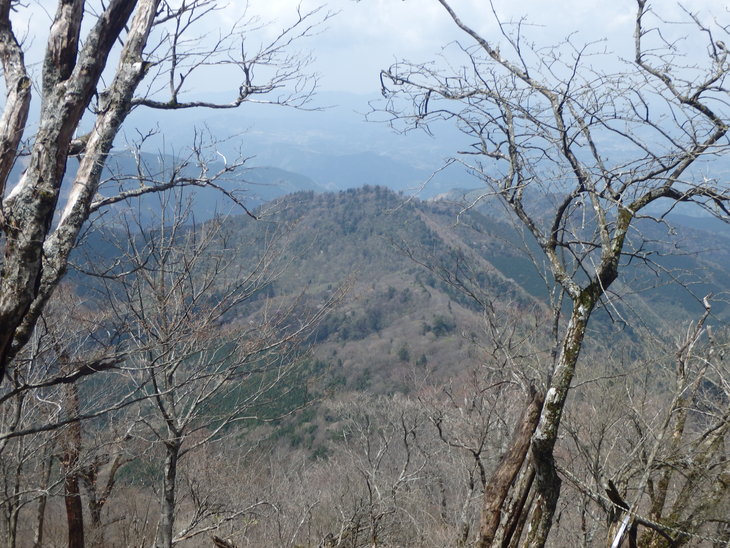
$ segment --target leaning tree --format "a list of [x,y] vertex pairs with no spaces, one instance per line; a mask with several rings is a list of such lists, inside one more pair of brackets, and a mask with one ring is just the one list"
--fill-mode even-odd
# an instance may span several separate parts
[[[547,541],[561,486],[554,462],[554,449],[560,430],[560,424],[591,315],[601,303],[611,307],[614,296],[609,289],[628,261],[651,260],[646,241],[636,228],[637,219],[649,217],[659,221],[680,203],[690,203],[724,220],[729,221],[730,184],[722,178],[718,162],[730,146],[727,136],[730,110],[727,100],[730,58],[723,40],[728,32],[727,22],[682,10],[683,26],[670,25],[651,10],[647,0],[637,0],[631,60],[610,52],[611,42],[601,41],[585,45],[576,45],[574,35],[554,47],[542,47],[527,39],[525,22],[502,22],[492,4],[496,27],[494,39],[485,37],[462,19],[448,0],[437,0],[466,38],[447,47],[441,60],[420,64],[401,61],[381,73],[383,88],[392,122],[406,128],[423,127],[433,132],[440,121],[454,123],[473,143],[458,158],[487,185],[482,197],[493,196],[500,200],[534,239],[560,292],[571,303],[559,324],[558,352],[547,376],[545,399],[531,439],[530,459],[536,473],[529,497],[509,511],[530,514],[524,544],[539,547]],[[481,545],[489,545],[496,532],[482,528]],[[676,36],[677,29],[684,29],[686,37]]]
[[[0,279],[0,380],[5,374],[9,362],[27,342],[37,320],[66,269],[67,260],[82,227],[92,213],[121,198],[157,191],[182,183],[173,177],[164,184],[141,184],[119,196],[100,197],[97,192],[105,163],[123,123],[133,109],[235,108],[252,99],[299,105],[311,92],[315,81],[302,72],[307,58],[291,54],[292,42],[311,33],[313,26],[328,16],[318,10],[296,13],[292,23],[258,46],[250,32],[262,24],[244,15],[226,30],[213,19],[222,7],[216,0],[169,1],[165,0],[111,0],[107,2],[86,2],[82,0],[59,0],[53,16],[40,7],[14,0],[1,0],[0,5],[0,50],[6,94],[0,126],[0,243],[3,255]],[[234,91],[226,101],[218,102],[191,93],[191,83],[211,69],[218,81],[234,82]],[[39,76],[34,64],[25,59],[42,36],[27,36],[30,19],[50,19]],[[68,157],[77,156],[78,167],[67,192],[60,193]],[[185,182],[202,185],[214,182],[217,175],[203,168],[197,177],[188,176]],[[16,176],[15,166],[21,166],[22,175]],[[223,173],[235,166],[224,165]],[[37,106],[31,99],[37,93]]]

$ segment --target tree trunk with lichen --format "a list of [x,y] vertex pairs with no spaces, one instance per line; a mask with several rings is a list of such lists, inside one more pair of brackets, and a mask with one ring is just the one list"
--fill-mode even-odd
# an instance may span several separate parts
[[162,488],[160,522],[158,526],[158,530],[155,548],[171,548],[173,544],[173,528],[175,519],[177,470],[180,454],[181,444],[179,438],[168,440],[165,444],[165,459],[163,484]]
[[[22,178],[6,196],[5,188],[25,127],[30,100],[30,88],[21,47],[15,38],[10,20],[10,2],[4,2],[0,12],[0,54],[5,72],[6,86],[12,99],[6,102],[0,132],[0,195],[3,213],[0,224],[5,235],[3,264],[0,280],[0,378],[10,359],[27,340],[44,305],[65,270],[66,261],[88,212],[91,199],[95,194],[105,157],[111,148],[112,141],[129,109],[129,103],[108,104],[108,111],[100,116],[94,129],[96,143],[88,146],[73,187],[86,189],[72,200],[56,226],[52,227],[71,142],[86,109],[95,93],[109,54],[138,2],[131,0],[112,0],[93,26],[82,45],[79,40],[85,4],[80,0],[60,2],[50,30],[43,67],[39,124]],[[129,30],[130,37],[141,32],[146,36],[154,13],[154,6],[148,23],[140,18],[145,2],[140,8]],[[99,125],[100,117],[117,116],[117,124]],[[124,83],[130,98],[140,78]]]
[[558,499],[560,494],[561,482],[555,467],[553,452],[558,435],[561,419],[584,339],[589,318],[599,298],[600,294],[589,286],[574,303],[570,319],[561,346],[561,351],[546,395],[539,422],[531,441],[531,453],[535,470],[535,497],[525,546],[537,548],[545,545],[551,528]]
[[[707,54],[704,63],[690,50],[678,54],[675,43],[662,43],[664,21],[653,13],[646,0],[636,0],[632,63],[624,73],[616,74],[614,60],[597,70],[589,44],[578,48],[570,39],[549,49],[524,38],[522,25],[504,25],[492,3],[487,1],[501,34],[499,44],[479,32],[458,15],[450,0],[436,0],[471,43],[459,49],[465,63],[447,61],[448,70],[432,70],[428,64],[400,61],[381,72],[382,92],[389,101],[384,109],[406,129],[425,128],[451,118],[474,145],[464,152],[480,160],[463,162],[488,186],[483,196],[497,196],[539,246],[544,260],[534,261],[539,270],[548,270],[556,285],[556,299],[568,298],[573,306],[566,326],[562,323],[558,304],[555,326],[562,328],[558,356],[552,366],[540,419],[531,442],[531,458],[535,473],[531,514],[523,546],[545,546],[561,488],[554,461],[554,450],[564,409],[591,314],[618,275],[620,259],[628,257],[650,263],[654,242],[635,231],[627,250],[624,243],[635,218],[649,215],[648,208],[657,207],[656,221],[661,223],[678,203],[695,203],[726,222],[730,217],[730,186],[692,169],[700,158],[728,151],[729,113],[719,98],[729,93],[730,59],[724,44],[712,32],[725,35],[729,27],[716,21],[712,31],[691,12],[685,12],[698,40],[684,40]],[[613,159],[618,140],[623,148],[621,161]],[[404,113],[402,98],[413,106]],[[683,67],[681,58],[692,59],[692,63]]]

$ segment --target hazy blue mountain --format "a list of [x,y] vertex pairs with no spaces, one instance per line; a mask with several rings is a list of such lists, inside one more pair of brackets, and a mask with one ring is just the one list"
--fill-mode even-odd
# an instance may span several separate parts
[[701,230],[725,238],[730,238],[730,225],[710,215],[691,215],[673,214],[670,219],[677,224],[686,227]]
[[342,190],[369,185],[383,186],[392,190],[401,191],[409,195],[415,195],[423,199],[430,198],[457,186],[463,186],[470,183],[475,187],[480,183],[455,166],[435,174],[429,169],[416,167],[405,158],[392,157],[372,152],[361,152],[338,155],[328,154],[293,146],[274,145],[265,154],[252,160],[280,166],[288,170],[304,174],[328,190]]
[[[253,209],[280,196],[301,191],[322,192],[326,189],[302,174],[271,166],[251,166],[247,164],[222,178],[218,183],[229,191],[249,209]],[[106,163],[99,194],[103,196],[113,196],[121,190],[135,189],[140,185],[140,172],[148,185],[167,181],[173,169],[186,159],[164,154],[141,153],[138,157],[124,150],[114,152]],[[182,194],[189,200],[194,216],[198,221],[203,221],[218,213],[235,213],[238,206],[216,189],[192,186],[181,190]],[[149,193],[140,200],[116,203],[109,208],[112,214],[132,208],[145,212],[143,218],[149,220],[153,219],[161,208],[160,197]],[[78,159],[72,157],[68,162],[60,199],[65,199],[78,166]],[[22,158],[14,167],[9,180],[8,189],[19,179],[24,168]],[[193,161],[179,171],[181,177],[196,177],[200,171]],[[224,167],[221,158],[215,158],[209,167],[212,174]]]
[[[257,104],[244,104],[239,109],[218,111],[202,110],[157,113],[152,122],[143,109],[132,114],[128,125],[140,128],[143,133],[155,128],[159,134],[148,141],[148,146],[184,150],[196,135],[208,135],[218,142],[217,147],[228,156],[241,152],[249,157],[251,166],[271,166],[302,174],[329,190],[356,188],[365,184],[377,184],[423,198],[429,198],[456,188],[480,188],[480,182],[455,164],[444,172],[439,172],[448,158],[470,149],[472,142],[451,123],[434,124],[431,133],[419,130],[397,133],[389,124],[389,115],[380,111],[385,105],[383,97],[341,93],[320,93],[304,110]],[[600,136],[600,147],[608,165],[621,166],[631,159],[622,139],[609,134]],[[730,172],[730,159],[714,156],[698,162],[687,176],[726,178]],[[466,156],[466,161],[475,161],[474,157]]]
[[445,125],[439,133],[438,138],[421,131],[410,132],[406,135],[397,133],[384,122],[382,114],[369,116],[372,121],[366,121],[366,116],[383,98],[346,94],[322,94],[317,96],[307,111],[268,105],[243,105],[240,109],[224,111],[188,111],[173,113],[162,113],[151,123],[139,113],[133,114],[129,124],[141,127],[141,131],[158,130],[158,136],[147,141],[148,150],[155,146],[183,151],[197,132],[219,141],[215,146],[229,157],[240,153],[250,158],[249,164],[253,166],[270,166],[305,175],[326,189],[333,190],[356,188],[365,184],[381,185],[424,198],[428,198],[457,186],[479,187],[479,183],[456,166],[439,173],[431,180],[432,175],[443,167],[446,158],[455,152],[455,147],[466,148],[467,143],[458,130]]

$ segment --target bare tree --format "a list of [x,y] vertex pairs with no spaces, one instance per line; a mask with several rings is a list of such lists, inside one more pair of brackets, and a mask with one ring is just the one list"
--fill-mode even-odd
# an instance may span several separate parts
[[531,440],[531,458],[535,471],[534,494],[525,546],[543,546],[547,540],[561,488],[553,457],[562,417],[592,313],[600,303],[610,307],[614,297],[610,289],[627,259],[650,261],[642,236],[634,228],[636,219],[652,214],[658,222],[679,203],[692,203],[725,220],[729,220],[730,190],[726,182],[714,180],[703,168],[703,160],[711,160],[728,150],[727,80],[730,61],[720,39],[728,30],[720,20],[707,25],[698,15],[685,11],[688,32],[695,33],[686,42],[669,42],[646,0],[637,0],[633,42],[634,58],[622,71],[615,68],[622,61],[606,53],[604,69],[599,62],[603,44],[576,45],[571,38],[558,46],[543,48],[527,41],[522,23],[506,24],[493,11],[500,34],[498,42],[486,39],[461,19],[447,0],[437,0],[470,42],[453,44],[452,50],[463,62],[423,64],[399,63],[382,72],[383,89],[394,122],[434,129],[438,121],[452,121],[474,142],[462,161],[489,187],[482,197],[493,195],[502,201],[535,240],[558,289],[572,304],[566,319],[559,318],[559,350],[550,372],[539,422]]
[[[84,546],[83,511],[80,487],[84,462],[80,416],[111,407],[103,392],[97,390],[93,404],[80,404],[79,385],[89,375],[77,373],[88,369],[90,373],[115,352],[91,343],[102,321],[103,314],[96,314],[71,292],[62,287],[55,295],[37,325],[31,341],[16,358],[11,379],[0,391],[4,420],[0,422],[0,461],[7,465],[6,484],[5,496],[0,505],[8,514],[23,515],[21,530],[27,532],[32,521],[26,507],[33,501],[38,501],[36,535],[35,544],[42,545],[47,500],[63,490],[68,527],[69,546]],[[17,524],[6,527],[7,543],[14,546]],[[119,360],[115,356],[108,363],[117,364]]]
[[[707,325],[711,308],[707,308],[698,321],[691,323],[684,331],[664,329],[662,335],[674,335],[669,342],[647,332],[641,335],[642,346],[632,352],[635,356],[629,366],[617,364],[618,357],[603,351],[604,366],[580,376],[576,391],[577,401],[566,414],[564,428],[567,438],[561,460],[561,470],[572,490],[584,496],[584,519],[594,523],[581,527],[586,538],[608,537],[608,544],[618,544],[623,540],[649,546],[684,545],[711,538],[727,543],[727,506],[730,501],[730,488],[727,483],[728,398],[727,393],[728,368],[723,359],[727,342],[726,329],[717,332]],[[576,543],[563,534],[559,539],[564,543]],[[575,515],[575,504],[566,513]]]
[[282,257],[286,234],[258,230],[259,238],[244,239],[220,217],[200,225],[190,224],[188,204],[178,196],[158,195],[162,201],[158,223],[150,229],[139,222],[129,226],[121,243],[123,274],[109,278],[105,288],[108,308],[116,314],[116,332],[125,333],[125,343],[130,359],[124,362],[133,386],[148,399],[138,410],[138,435],[151,435],[150,441],[164,448],[164,469],[162,473],[160,518],[155,546],[166,547],[201,535],[242,514],[244,510],[228,512],[207,505],[195,494],[198,488],[189,488],[194,504],[187,523],[174,533],[173,529],[180,506],[178,489],[181,461],[190,452],[227,434],[234,425],[255,419],[273,399],[287,393],[299,356],[305,349],[302,342],[342,294],[335,290],[327,301],[307,304],[305,295],[288,303],[267,298],[266,293],[288,265]]
[[[4,378],[7,365],[29,339],[42,310],[65,271],[68,257],[89,214],[109,203],[111,198],[98,199],[97,191],[104,164],[120,128],[134,107],[177,109],[197,107],[234,108],[257,97],[279,103],[300,104],[310,95],[314,83],[301,71],[306,60],[288,53],[292,42],[311,33],[313,26],[328,16],[317,11],[295,13],[294,21],[268,42],[256,47],[246,37],[255,21],[244,18],[202,46],[196,45],[206,20],[214,16],[219,7],[215,0],[196,0],[180,4],[163,0],[115,0],[90,4],[83,0],[59,1],[49,29],[39,82],[35,82],[26,62],[26,47],[30,42],[19,39],[16,27],[31,7],[12,0],[0,1],[0,55],[5,82],[6,98],[0,125],[0,222],[3,257],[0,285],[0,373]],[[209,69],[235,71],[238,85],[229,101],[221,102],[182,98],[197,74]],[[66,200],[59,199],[68,156],[78,156],[79,164]],[[174,179],[164,186],[145,184],[123,195],[139,195],[181,183]],[[30,121],[32,91],[38,90],[40,109],[37,122]],[[12,167],[20,161],[25,169],[16,184],[10,180]],[[92,129],[84,135],[75,135],[86,120]],[[204,185],[211,177],[202,172],[195,182]]]

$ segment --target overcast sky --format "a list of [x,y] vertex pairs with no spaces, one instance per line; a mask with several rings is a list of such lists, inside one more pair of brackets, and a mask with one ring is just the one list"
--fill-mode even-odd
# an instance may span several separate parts
[[[379,70],[388,66],[397,59],[406,58],[412,61],[425,61],[434,57],[442,46],[453,40],[463,38],[440,4],[435,0],[331,0],[325,3],[328,9],[338,12],[321,33],[307,44],[316,58],[316,67],[321,76],[321,90],[377,93]],[[575,31],[577,41],[584,42],[610,37],[612,50],[630,52],[634,21],[635,0],[494,0],[496,11],[505,22],[525,17],[532,26],[527,29],[536,41],[549,45]],[[452,6],[468,24],[490,39],[494,39],[497,33],[488,0],[452,0]],[[249,0],[251,11],[259,14],[265,19],[283,22],[291,19],[297,0]],[[716,13],[727,10],[728,2],[724,0],[691,0],[684,5],[708,18],[710,8]],[[655,4],[668,19],[679,19],[679,5],[672,0],[655,0]],[[319,0],[305,0],[302,4],[305,10],[323,4]],[[234,0],[227,9],[240,10],[244,0]]]
[[[309,50],[315,60],[311,68],[320,74],[319,105],[340,105],[342,109],[335,110],[361,122],[369,103],[363,98],[339,99],[335,92],[351,92],[373,98],[379,95],[379,72],[401,58],[417,62],[434,59],[444,45],[455,40],[471,43],[456,27],[438,0],[301,0],[302,12],[321,7],[336,14],[320,28],[316,36],[297,44],[296,49]],[[495,9],[504,23],[526,17],[524,29],[529,38],[543,45],[554,44],[573,32],[575,43],[583,43],[608,38],[607,49],[631,58],[635,0],[493,0]],[[238,20],[256,15],[261,21],[270,23],[260,35],[251,34],[251,42],[273,36],[296,19],[298,0],[218,0],[224,7],[196,26],[191,34],[202,37],[201,43]],[[37,77],[48,30],[55,12],[56,0],[31,0],[14,14],[15,29],[31,48],[26,58]],[[498,40],[499,35],[488,0],[451,0],[451,4],[465,22],[491,41]],[[223,92],[222,100],[230,100],[240,84],[239,73],[221,72],[190,79],[187,97],[204,98],[211,90]],[[293,116],[292,111],[257,110],[249,105],[241,112],[227,114],[227,121],[243,131],[257,129],[256,116],[264,121],[270,116]],[[727,21],[729,0],[690,0],[684,4],[707,21],[711,11]],[[654,4],[668,21],[680,20],[681,11],[675,0],[654,0]],[[185,113],[194,123],[221,112],[195,111]],[[683,35],[688,29],[669,24],[662,27],[667,35]],[[155,125],[163,114],[146,112],[138,116]],[[308,120],[314,132],[321,119],[314,113]],[[302,139],[305,133],[303,129],[297,133],[289,132],[291,138]],[[89,0],[90,11],[101,0]],[[270,131],[271,123],[262,124]],[[707,48],[704,42],[697,47]]]
[[[301,0],[301,10],[306,11],[322,6],[336,15],[322,27],[318,35],[297,46],[310,50],[315,59],[314,67],[321,76],[321,90],[326,91],[344,91],[368,94],[378,93],[378,72],[398,59],[425,61],[433,58],[445,44],[457,39],[465,40],[437,0]],[[526,17],[528,36],[545,45],[553,43],[573,32],[577,42],[587,42],[606,37],[611,39],[610,50],[630,54],[636,0],[494,0],[495,10],[504,22]],[[220,0],[219,5],[226,6],[212,17],[208,17],[200,34],[215,35],[217,30],[242,17],[244,13],[260,17],[262,22],[270,22],[268,33],[274,33],[294,20],[300,0]],[[46,34],[55,10],[56,0],[35,0],[28,3],[14,15],[16,30],[32,46],[28,61],[40,61]],[[497,38],[498,34],[488,0],[451,0],[451,5],[469,25],[491,40]],[[687,0],[683,5],[707,20],[712,12],[726,18],[730,0]],[[673,0],[654,0],[653,4],[667,20],[679,20],[680,6]],[[681,33],[681,28],[665,27],[665,31]],[[207,81],[200,84],[213,87],[221,84]]]

